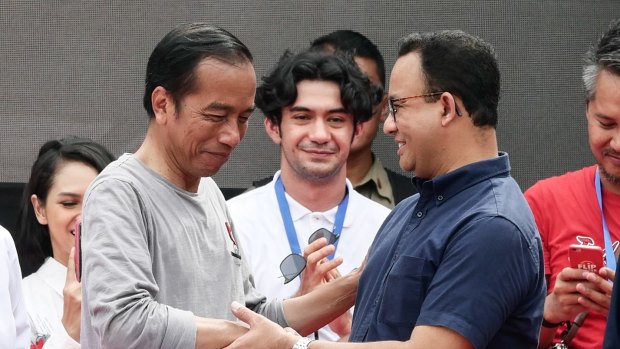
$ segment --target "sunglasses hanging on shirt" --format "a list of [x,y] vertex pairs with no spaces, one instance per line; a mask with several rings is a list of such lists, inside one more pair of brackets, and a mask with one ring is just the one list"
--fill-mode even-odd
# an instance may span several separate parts
[[[302,273],[305,268],[307,263],[305,258],[303,255],[295,253],[291,253],[283,259],[280,265],[280,269],[284,278],[284,284],[286,284],[293,280]],[[321,238],[327,238],[328,244],[334,244],[337,240],[339,236],[336,235],[324,228],[320,228],[311,235],[308,240],[308,245]]]
[[[306,260],[303,256],[298,241],[294,225],[285,194],[285,189],[281,177],[278,177],[274,187],[278,204],[288,241],[291,248],[291,255],[289,255],[281,262],[280,267],[282,273],[285,280],[284,284],[288,283],[297,277],[306,268]],[[348,187],[345,186],[345,193],[343,199],[338,205],[333,227],[331,232],[324,228],[319,229],[312,234],[309,239],[309,244],[322,237],[324,237],[328,240],[328,244],[333,244],[337,249],[338,240],[343,228],[349,198],[348,193]],[[335,251],[326,259],[331,260],[335,257]]]

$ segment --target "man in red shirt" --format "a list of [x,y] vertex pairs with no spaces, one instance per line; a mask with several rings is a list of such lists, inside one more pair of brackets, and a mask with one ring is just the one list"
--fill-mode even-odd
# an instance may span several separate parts
[[[562,333],[577,316],[586,312],[585,319],[570,343],[570,348],[601,348],[612,290],[616,257],[612,251],[618,250],[620,232],[620,21],[616,21],[600,39],[597,46],[588,52],[583,70],[583,79],[586,91],[586,113],[590,148],[598,164],[559,176],[541,180],[526,191],[525,195],[534,214],[543,243],[548,292],[545,302],[543,324],[540,334],[539,348],[546,348],[552,343],[561,341]],[[596,273],[569,267],[568,249],[571,244],[590,246],[598,246],[607,251],[605,257],[607,267],[602,268]],[[609,238],[604,238],[607,230]]]

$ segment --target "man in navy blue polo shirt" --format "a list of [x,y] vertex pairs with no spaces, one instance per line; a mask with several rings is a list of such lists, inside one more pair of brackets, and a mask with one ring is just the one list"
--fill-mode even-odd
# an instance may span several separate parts
[[444,343],[453,348],[535,348],[542,316],[545,288],[541,244],[532,215],[518,185],[510,175],[508,155],[497,150],[496,130],[500,75],[491,45],[458,30],[426,34],[413,34],[402,39],[398,58],[391,75],[389,97],[389,116],[383,130],[396,138],[400,167],[416,174],[415,181],[420,193],[397,206],[378,234],[369,253],[368,263],[359,284],[351,341],[408,340],[427,343],[424,347]]
[[[408,35],[401,41],[399,55],[391,74],[387,118],[383,131],[395,137],[401,169],[415,173],[415,183],[420,192],[398,204],[386,220],[369,251],[366,265],[359,282],[352,330],[349,340],[360,344],[328,343],[319,341],[299,344],[296,348],[451,348],[536,348],[546,293],[542,250],[534,219],[518,185],[511,176],[508,155],[498,151],[496,135],[497,114],[500,86],[500,74],[492,47],[480,39],[459,31]],[[232,311],[252,329],[230,347],[235,348],[251,341],[272,348],[285,348],[295,342],[294,337],[243,308],[236,307]]]

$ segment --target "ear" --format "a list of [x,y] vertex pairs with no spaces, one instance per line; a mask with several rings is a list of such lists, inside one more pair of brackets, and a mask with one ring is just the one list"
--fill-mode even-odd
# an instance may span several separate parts
[[279,126],[271,121],[271,119],[267,117],[264,118],[264,123],[265,129],[268,135],[272,140],[274,143],[280,145],[281,143],[281,134],[280,136],[281,131]]
[[387,118],[388,114],[385,110],[387,105],[387,101],[388,97],[387,94],[384,94],[382,100],[379,105],[380,121],[384,123]]
[[459,117],[456,111],[456,101],[454,97],[451,93],[445,92],[440,96],[440,101],[442,108],[443,106],[443,111],[441,119],[441,123],[444,127],[454,121]]
[[354,131],[352,139],[353,141],[353,139],[361,134],[365,123],[359,122],[356,126],[355,124],[353,132]]
[[33,207],[34,212],[38,222],[42,225],[46,225],[48,224],[48,220],[47,220],[45,208],[43,204],[38,198],[36,194],[31,195],[31,203]]
[[158,85],[153,91],[151,95],[151,101],[155,117],[156,122],[162,124],[166,124],[176,113],[176,107],[172,97],[164,87]]

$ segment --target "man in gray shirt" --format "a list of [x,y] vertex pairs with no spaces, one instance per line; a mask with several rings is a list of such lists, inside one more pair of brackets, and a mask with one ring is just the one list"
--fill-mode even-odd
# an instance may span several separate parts
[[[306,335],[335,318],[353,304],[358,276],[356,272],[334,282],[329,289],[319,289],[304,296],[283,301],[268,301],[255,290],[243,256],[242,246],[238,246],[223,196],[210,176],[216,173],[245,134],[248,119],[253,111],[256,82],[251,53],[237,38],[222,29],[198,23],[179,26],[165,36],[151,54],[147,67],[144,106],[150,118],[147,134],[143,143],[135,154],[126,154],[108,166],[92,184],[86,193],[83,214],[82,252],[83,258],[82,289],[83,296],[81,344],[89,348],[223,348],[248,329],[238,325],[229,309],[231,302],[241,303],[283,326],[289,326]],[[314,252],[320,260],[332,251],[326,247]],[[345,297],[329,297],[330,292],[345,293]]]

